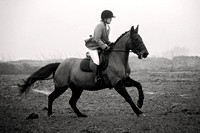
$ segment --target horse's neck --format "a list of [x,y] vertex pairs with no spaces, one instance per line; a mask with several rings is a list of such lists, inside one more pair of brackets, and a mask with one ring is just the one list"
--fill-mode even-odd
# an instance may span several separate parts
[[124,64],[125,65],[127,65],[128,62],[129,52],[128,53],[129,49],[128,49],[126,44],[129,36],[129,33],[126,33],[125,35],[121,37],[113,47],[113,52],[111,54],[111,58],[113,58],[117,63],[121,63],[120,62]]

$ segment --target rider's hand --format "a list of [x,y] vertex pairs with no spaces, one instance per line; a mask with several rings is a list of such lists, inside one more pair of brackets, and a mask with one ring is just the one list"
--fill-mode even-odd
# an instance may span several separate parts
[[107,51],[111,48],[107,45],[105,49],[103,50]]

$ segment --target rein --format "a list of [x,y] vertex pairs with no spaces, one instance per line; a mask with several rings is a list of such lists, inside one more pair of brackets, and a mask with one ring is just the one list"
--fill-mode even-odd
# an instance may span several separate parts
[[132,52],[132,50],[118,50],[113,49],[113,50],[110,51],[114,52]]
[[132,52],[132,50],[123,50],[117,49],[113,49],[113,47],[116,43],[117,42],[113,43],[110,47],[110,50],[108,51],[113,52]]

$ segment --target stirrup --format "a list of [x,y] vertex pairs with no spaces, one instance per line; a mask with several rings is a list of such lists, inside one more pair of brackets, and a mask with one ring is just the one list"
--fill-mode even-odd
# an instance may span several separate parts
[[102,80],[99,76],[95,76],[95,80],[94,83],[95,81],[95,86],[98,86],[102,84]]

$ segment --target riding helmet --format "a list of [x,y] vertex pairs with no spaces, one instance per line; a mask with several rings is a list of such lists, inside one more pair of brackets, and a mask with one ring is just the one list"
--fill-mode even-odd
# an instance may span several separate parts
[[109,18],[115,18],[115,17],[112,12],[113,11],[108,10],[104,10],[101,14],[101,19],[103,20]]

